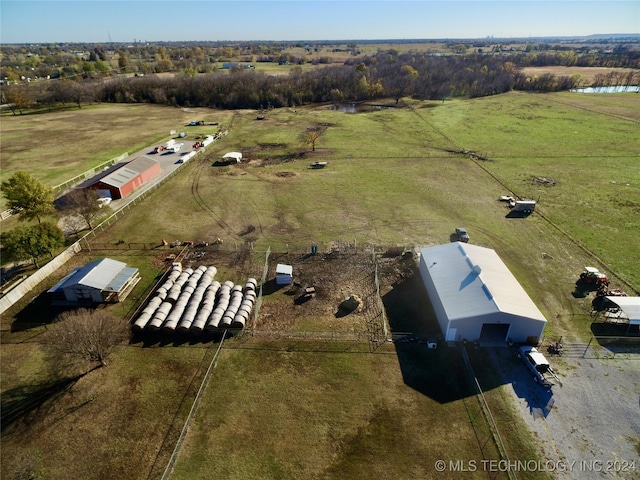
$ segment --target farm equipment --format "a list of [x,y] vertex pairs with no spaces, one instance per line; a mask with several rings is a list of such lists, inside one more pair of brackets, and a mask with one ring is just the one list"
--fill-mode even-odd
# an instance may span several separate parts
[[193,144],[192,148],[196,150],[204,146],[202,141],[197,141]]
[[559,340],[551,344],[547,347],[547,352],[552,355],[556,355],[560,356],[562,353],[563,346],[561,342],[562,338],[561,336]]
[[585,267],[585,271],[580,274],[580,281],[589,286],[593,286],[597,289],[606,288],[609,284],[609,280],[605,274],[600,272],[597,268],[591,267]]
[[627,293],[620,289],[609,289],[605,286],[596,291],[596,297],[592,301],[592,314],[596,314],[604,311],[612,313],[616,313],[620,310],[619,306],[613,301],[607,297],[627,297]]
[[159,153],[165,150],[165,147],[163,146],[157,146],[156,148],[155,146],[154,153]]

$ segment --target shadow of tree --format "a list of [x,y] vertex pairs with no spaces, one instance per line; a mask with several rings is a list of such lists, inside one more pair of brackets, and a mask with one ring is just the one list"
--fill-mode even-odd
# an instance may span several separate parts
[[49,413],[60,399],[71,389],[79,379],[86,375],[85,373],[76,376],[50,382],[44,383],[20,386],[9,390],[3,393],[1,399],[1,403],[0,431],[4,432],[14,425],[20,422],[29,425],[36,420]]
[[62,313],[66,307],[55,307],[51,305],[51,300],[45,291],[36,297],[17,314],[11,326],[11,330],[14,332],[27,330],[39,326],[51,324],[58,314]]

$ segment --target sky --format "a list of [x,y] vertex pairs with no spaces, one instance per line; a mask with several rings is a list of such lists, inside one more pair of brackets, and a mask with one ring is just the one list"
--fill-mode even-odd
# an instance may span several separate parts
[[268,41],[323,40],[456,39],[495,37],[508,38],[551,36],[583,36],[595,34],[627,33],[640,34],[640,0],[496,0],[452,0],[442,1],[420,0],[354,0],[275,0],[176,0],[168,1],[146,0],[83,0],[69,1],[47,0],[0,0],[0,43],[117,42],[150,41],[219,41],[260,40]]

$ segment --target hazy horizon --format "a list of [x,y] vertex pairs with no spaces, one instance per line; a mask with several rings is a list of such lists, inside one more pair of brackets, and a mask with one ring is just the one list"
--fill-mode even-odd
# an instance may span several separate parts
[[139,0],[131,2],[120,0],[103,1],[3,0],[0,4],[0,43],[5,44],[54,43],[131,43],[135,40],[152,42],[211,41],[330,41],[478,39],[490,38],[511,39],[554,37],[582,37],[596,35],[640,35],[640,2],[636,0],[559,1],[547,0],[530,1],[526,0],[381,1],[295,0],[274,1],[260,0],[210,1],[206,0],[168,1]]

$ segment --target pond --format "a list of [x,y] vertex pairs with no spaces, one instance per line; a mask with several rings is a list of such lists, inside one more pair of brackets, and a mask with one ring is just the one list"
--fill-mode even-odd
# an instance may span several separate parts
[[341,104],[329,106],[330,110],[338,111],[346,113],[356,113],[356,104],[354,103],[348,103],[344,104]]
[[636,93],[640,92],[640,86],[602,86],[600,87],[593,87],[583,88],[571,90],[572,92],[579,93],[618,93],[627,92]]

